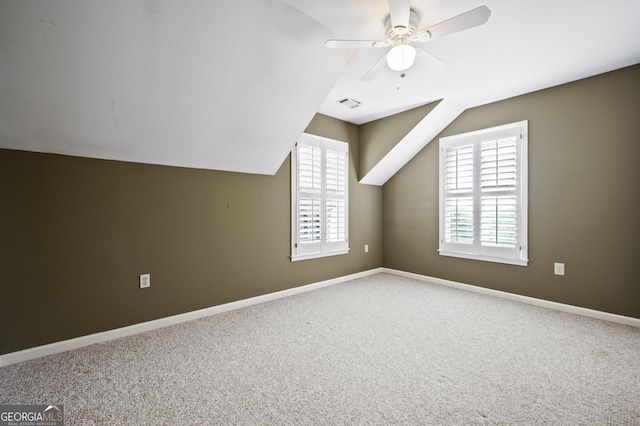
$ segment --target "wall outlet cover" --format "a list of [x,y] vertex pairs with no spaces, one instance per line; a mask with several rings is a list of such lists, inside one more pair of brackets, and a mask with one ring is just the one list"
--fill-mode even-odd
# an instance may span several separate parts
[[144,274],[140,275],[140,288],[149,288],[150,286],[150,274]]

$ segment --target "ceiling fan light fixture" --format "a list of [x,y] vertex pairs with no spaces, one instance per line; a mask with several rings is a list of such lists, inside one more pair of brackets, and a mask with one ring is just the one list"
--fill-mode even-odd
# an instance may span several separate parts
[[416,53],[416,49],[404,40],[403,40],[395,46],[388,52],[386,57],[389,68],[395,71],[402,71],[411,67],[415,61]]

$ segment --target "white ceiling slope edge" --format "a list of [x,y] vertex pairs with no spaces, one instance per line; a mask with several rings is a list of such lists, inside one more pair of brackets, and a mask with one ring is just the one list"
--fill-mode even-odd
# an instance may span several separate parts
[[282,1],[249,0],[221,2],[199,0],[173,1],[0,0],[0,147],[135,162],[275,175],[354,52],[329,52],[322,43],[333,34],[320,23]]
[[407,163],[423,148],[462,113],[464,109],[450,100],[444,99],[424,118],[397,144],[390,150],[388,154],[371,169],[360,181],[360,183],[381,186]]
[[[411,6],[419,16],[419,27],[426,27],[484,4],[492,11],[487,24],[425,43],[423,49],[448,64],[444,72],[434,73],[426,67],[411,67],[403,77],[389,70],[368,84],[359,80],[385,52],[377,49],[347,50],[325,48],[324,41],[331,38],[383,39],[388,0],[245,0],[218,2],[207,0],[116,0],[107,2],[99,0],[0,0],[0,147],[147,163],[274,175],[316,111],[357,125],[442,99],[441,116],[426,117],[366,178],[379,185],[406,162],[437,128],[446,127],[454,112],[445,113],[445,107],[462,110],[640,63],[640,0],[611,0],[605,3],[593,0],[411,0]],[[348,109],[336,101],[347,96],[362,103],[358,108]]]

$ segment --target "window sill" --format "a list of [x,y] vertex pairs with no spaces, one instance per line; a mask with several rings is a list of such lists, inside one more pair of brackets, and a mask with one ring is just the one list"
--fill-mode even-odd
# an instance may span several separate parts
[[484,261],[498,263],[508,264],[520,266],[528,266],[528,259],[517,259],[503,258],[490,256],[471,253],[452,252],[448,251],[438,250],[440,255],[444,256],[461,258],[473,260]]
[[300,255],[294,255],[290,256],[291,261],[293,262],[313,259],[326,257],[339,255],[348,254],[349,250],[348,248],[343,250],[339,250],[327,252],[319,253],[312,253]]

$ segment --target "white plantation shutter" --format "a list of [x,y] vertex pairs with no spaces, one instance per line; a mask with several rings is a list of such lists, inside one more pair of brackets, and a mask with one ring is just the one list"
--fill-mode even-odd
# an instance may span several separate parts
[[452,197],[445,200],[445,241],[454,243],[469,244],[473,244],[473,199],[470,197]]
[[341,152],[331,149],[326,149],[326,202],[325,207],[326,241],[328,244],[341,243],[346,240],[346,199],[347,159],[346,152]]
[[303,134],[293,152],[292,159],[292,260],[300,260],[348,252],[348,144],[313,135]]
[[304,245],[320,243],[321,239],[321,217],[322,207],[320,198],[300,198],[298,210],[299,214],[299,242]]
[[526,173],[527,143],[527,121],[440,139],[440,254],[444,255],[524,265],[527,265],[527,177]]
[[321,192],[322,184],[322,177],[321,173],[322,169],[322,165],[321,148],[303,145],[299,147],[298,156],[299,168],[299,190],[318,194]]
[[303,145],[298,148],[298,223],[299,243],[308,246],[311,244],[320,244],[321,238],[322,202],[322,148]]
[[515,248],[518,243],[517,232],[517,143],[516,136],[506,139],[483,142],[480,146],[481,152],[480,156],[481,204],[480,224],[481,230],[480,241],[482,245],[500,247]]
[[463,146],[447,149],[445,156],[444,172],[445,176],[444,182],[447,195],[445,199],[445,237],[445,241],[464,244],[473,244],[473,220],[473,145],[463,145]]

